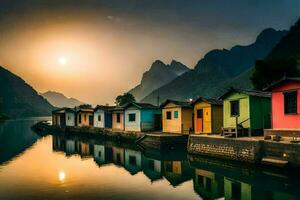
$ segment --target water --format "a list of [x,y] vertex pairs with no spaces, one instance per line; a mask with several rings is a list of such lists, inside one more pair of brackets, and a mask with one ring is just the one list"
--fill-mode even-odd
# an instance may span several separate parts
[[0,125],[0,200],[15,199],[25,200],[44,199],[154,199],[290,199],[300,199],[299,183],[300,177],[298,170],[285,171],[274,169],[258,168],[253,166],[188,155],[184,151],[178,152],[162,152],[142,149],[136,146],[125,144],[116,144],[110,141],[100,141],[96,139],[89,139],[82,137],[74,137],[52,136],[40,137],[29,128],[35,123],[36,119],[31,120],[9,121]]

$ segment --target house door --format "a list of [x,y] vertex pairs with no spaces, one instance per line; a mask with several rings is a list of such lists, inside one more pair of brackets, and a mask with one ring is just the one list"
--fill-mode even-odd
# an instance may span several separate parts
[[203,133],[203,109],[197,109],[195,120],[195,132],[198,133]]
[[89,125],[92,126],[93,126],[93,120],[94,122],[93,118],[95,118],[93,116],[89,116]]
[[207,108],[203,108],[203,132],[206,133],[210,133],[212,132],[211,127],[211,107],[205,107]]

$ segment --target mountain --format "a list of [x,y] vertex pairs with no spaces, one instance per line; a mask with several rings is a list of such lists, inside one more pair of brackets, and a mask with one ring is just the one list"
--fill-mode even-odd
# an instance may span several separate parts
[[41,96],[29,85],[22,79],[16,75],[12,73],[6,69],[0,66],[0,112],[11,117],[18,117],[41,116],[47,116],[51,115],[51,111],[55,108],[45,99]]
[[143,99],[142,102],[155,103],[156,105],[158,95],[161,102],[169,98],[177,100],[186,100],[200,96],[211,98],[217,98],[225,91],[227,87],[233,86],[238,87],[240,86],[246,88],[252,87],[249,79],[251,74],[248,70],[255,65],[256,60],[265,58],[279,41],[288,31],[279,31],[269,28],[262,31],[257,37],[255,42],[246,46],[235,46],[229,50],[225,49],[221,50],[213,50],[207,53],[197,64],[194,69],[187,72],[176,78],[170,82],[154,91]]
[[189,68],[181,63],[174,60],[168,65],[159,60],[156,60],[151,66],[149,70],[144,73],[141,81],[139,85],[129,91],[135,98],[138,102],[139,101],[149,94],[154,90],[162,86],[171,81],[185,72],[189,70]]
[[48,100],[53,106],[61,108],[64,107],[73,107],[81,105],[86,103],[84,103],[74,98],[69,98],[62,94],[62,93],[52,91],[48,91],[44,93],[39,94]]

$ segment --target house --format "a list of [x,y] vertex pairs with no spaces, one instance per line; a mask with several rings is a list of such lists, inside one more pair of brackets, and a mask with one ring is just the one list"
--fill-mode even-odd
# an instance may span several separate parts
[[202,98],[201,97],[196,100],[192,104],[194,108],[194,133],[197,134],[206,134],[217,133],[221,133],[222,129],[223,121],[223,105],[222,101],[218,100]]
[[160,107],[162,110],[162,126],[163,132],[172,133],[188,134],[192,131],[193,127],[193,109],[192,105],[188,102],[183,102],[172,100],[166,100]]
[[69,126],[75,126],[75,119],[76,113],[75,115],[75,110],[70,108],[62,108],[52,111],[52,123],[55,127],[56,126],[63,128]]
[[163,171],[162,173],[163,168],[163,164],[161,160],[158,160],[146,157],[145,155],[142,155],[142,166],[143,172],[151,181],[152,182],[160,180],[163,178]]
[[94,111],[92,107],[89,105],[82,105],[80,106],[75,108],[76,112],[76,126],[81,127],[92,127],[93,125],[94,119],[93,115]]
[[94,112],[94,127],[101,128],[112,128],[112,112],[115,107],[116,106],[101,106],[99,105],[95,107]]
[[272,126],[274,133],[278,131],[282,134],[286,136],[293,136],[297,135],[300,136],[300,77],[296,78],[290,78],[286,77],[276,82],[267,88],[266,89],[267,91],[271,91],[272,95]]
[[159,129],[160,126],[161,112],[159,108],[151,104],[145,103],[140,103],[133,102],[129,103],[124,106],[125,114],[125,131],[148,131],[155,130]]
[[224,135],[261,135],[264,128],[270,127],[271,99],[270,101],[271,94],[269,93],[251,90],[246,90],[230,88],[222,97],[219,98],[223,100],[223,131]]
[[177,160],[173,160],[171,161],[164,161],[164,174],[165,178],[169,181],[171,185],[175,187],[191,179],[192,177],[191,169],[189,164],[187,160],[181,160],[183,161]]
[[115,147],[115,145],[112,149],[113,157],[113,162],[115,165],[124,166],[125,161],[124,156],[124,148],[119,147]]
[[112,129],[118,131],[123,131],[125,128],[124,111],[124,108],[120,106],[117,106],[113,109],[112,114]]

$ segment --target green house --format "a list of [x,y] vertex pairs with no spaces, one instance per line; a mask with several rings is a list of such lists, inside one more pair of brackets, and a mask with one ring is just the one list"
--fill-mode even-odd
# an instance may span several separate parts
[[271,101],[271,94],[269,93],[251,90],[247,90],[235,89],[231,88],[221,97],[219,98],[223,100],[223,134],[233,134],[238,133],[238,135],[261,135],[264,128],[270,128]]

